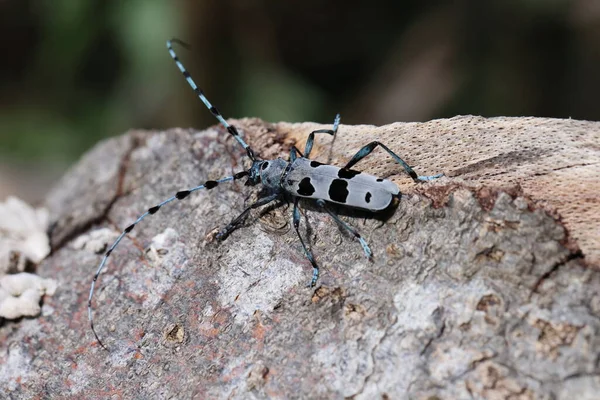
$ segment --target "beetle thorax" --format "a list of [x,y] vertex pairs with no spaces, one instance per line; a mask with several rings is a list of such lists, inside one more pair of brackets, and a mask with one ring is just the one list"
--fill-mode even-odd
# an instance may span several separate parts
[[281,178],[285,171],[289,163],[280,158],[274,160],[264,161],[262,162],[260,174],[262,183],[266,188],[270,188],[276,190],[280,188],[280,182]]

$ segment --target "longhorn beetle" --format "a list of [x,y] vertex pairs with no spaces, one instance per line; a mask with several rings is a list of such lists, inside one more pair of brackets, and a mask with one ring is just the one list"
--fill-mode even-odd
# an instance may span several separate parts
[[192,89],[213,115],[233,137],[245,151],[252,164],[248,170],[244,170],[230,176],[215,180],[210,180],[199,186],[180,191],[171,197],[150,208],[137,218],[133,223],[126,227],[106,252],[93,278],[88,299],[88,317],[93,334],[100,345],[107,350],[94,329],[92,310],[92,298],[96,282],[110,255],[126,234],[132,231],[146,216],[155,214],[165,205],[175,200],[183,200],[193,192],[203,189],[210,190],[222,183],[236,180],[247,177],[246,186],[263,185],[262,197],[248,207],[237,217],[216,235],[217,240],[223,240],[233,231],[241,225],[251,210],[283,198],[293,198],[293,224],[305,254],[313,268],[312,276],[309,286],[314,287],[319,277],[319,268],[311,251],[307,247],[299,231],[300,215],[298,204],[300,198],[314,199],[318,207],[330,215],[339,226],[350,233],[359,241],[366,256],[370,259],[372,255],[371,249],[357,231],[339,218],[337,214],[328,207],[328,202],[375,212],[388,208],[394,199],[400,196],[399,188],[391,181],[349,169],[370,154],[378,146],[385,150],[393,159],[401,165],[409,176],[416,182],[430,181],[444,175],[418,176],[410,166],[384,144],[374,141],[361,148],[343,168],[324,164],[309,159],[316,133],[335,135],[340,124],[340,114],[336,115],[332,129],[318,129],[309,134],[303,153],[294,146],[291,150],[289,162],[279,158],[275,160],[262,160],[243,139],[236,128],[228,123],[217,109],[209,101],[180,61],[172,46],[173,42],[188,47],[185,43],[177,39],[166,41],[168,52]]

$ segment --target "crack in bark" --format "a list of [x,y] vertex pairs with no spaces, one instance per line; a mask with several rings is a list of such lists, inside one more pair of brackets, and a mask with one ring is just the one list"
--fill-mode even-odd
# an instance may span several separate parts
[[597,165],[600,163],[580,163],[582,164],[577,164],[554,168],[549,171],[541,172],[532,174],[536,177],[547,175],[553,172],[562,170],[567,169],[581,167]]
[[443,319],[440,327],[436,335],[431,337],[425,345],[420,354],[423,357],[433,342],[438,339],[442,337],[446,327],[445,319],[444,321]]
[[[117,176],[117,182],[114,194],[108,203],[103,208],[99,214],[71,228],[70,232],[64,235],[52,248],[49,257],[62,248],[69,242],[75,238],[89,230],[92,226],[106,220],[113,206],[119,198],[123,196],[123,189],[125,177],[128,169],[131,156],[134,151],[139,148],[143,141],[134,135],[132,135],[132,142],[130,147],[121,159]],[[49,229],[48,235],[51,237],[55,226],[54,226]]]
[[533,163],[538,159],[547,154],[549,150],[535,149],[529,150],[517,150],[501,153],[495,156],[488,157],[482,160],[474,162],[463,167],[456,169],[452,172],[458,175],[465,175],[469,173],[476,173],[484,169],[494,167],[500,165],[507,167],[524,162],[529,162]]
[[597,372],[576,372],[572,374],[565,377],[558,383],[563,383],[569,380],[584,377],[600,377],[600,372],[596,371]]
[[376,364],[375,359],[375,354],[377,350],[384,340],[388,337],[390,332],[392,328],[394,328],[398,320],[398,316],[399,315],[395,314],[393,321],[391,321],[390,325],[386,328],[382,336],[378,341],[373,347],[370,354],[372,365],[372,369],[370,373],[365,377],[363,382],[359,390],[355,393],[349,396],[345,397],[345,399],[353,399],[362,394],[366,387],[369,380],[375,373],[376,367],[375,369]]
[[566,265],[569,262],[576,259],[583,259],[584,257],[582,252],[579,249],[577,252],[571,253],[563,260],[556,262],[548,271],[541,275],[531,289],[530,293],[528,297],[528,301],[530,301],[535,293],[539,293],[539,288],[545,280],[549,278],[562,267]]
[[462,379],[467,375],[472,372],[481,364],[487,361],[493,360],[499,356],[499,353],[493,352],[495,353],[489,356],[484,356],[478,359],[471,361],[468,368],[464,371],[454,377],[450,378],[450,383],[455,383]]

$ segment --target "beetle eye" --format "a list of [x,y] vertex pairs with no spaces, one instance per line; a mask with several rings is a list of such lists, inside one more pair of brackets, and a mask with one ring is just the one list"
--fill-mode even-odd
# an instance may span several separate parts
[[268,164],[270,163],[267,162],[263,162],[261,166],[261,169],[264,170],[267,168],[268,168]]

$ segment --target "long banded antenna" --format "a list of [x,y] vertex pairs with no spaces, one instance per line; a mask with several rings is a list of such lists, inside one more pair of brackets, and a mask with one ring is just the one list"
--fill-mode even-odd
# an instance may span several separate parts
[[227,122],[217,108],[211,104],[202,91],[196,84],[190,74],[179,60],[178,56],[173,49],[172,44],[176,43],[181,45],[185,48],[189,49],[190,46],[186,43],[178,39],[174,38],[167,41],[166,45],[170,55],[185,78],[190,86],[209,110],[246,151],[249,158],[253,161],[256,159],[253,151],[240,135],[237,129],[233,126],[227,123]]
[[248,171],[242,171],[232,176],[225,177],[217,180],[211,180],[207,181],[203,184],[196,187],[180,191],[171,197],[150,208],[136,219],[132,224],[125,228],[112,245],[108,248],[93,278],[89,294],[88,303],[88,317],[92,331],[96,339],[103,349],[108,350],[101,340],[100,340],[94,327],[92,307],[92,300],[96,282],[106,263],[108,258],[124,237],[133,230],[136,225],[149,215],[157,213],[161,207],[175,200],[181,200],[187,197],[193,192],[203,189],[210,190],[222,183],[239,179],[249,175]]

